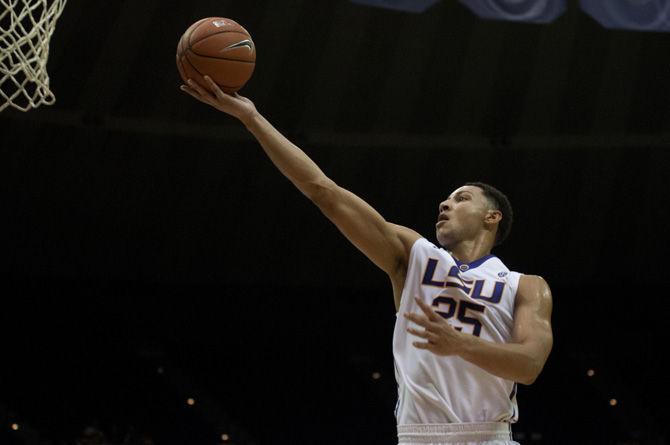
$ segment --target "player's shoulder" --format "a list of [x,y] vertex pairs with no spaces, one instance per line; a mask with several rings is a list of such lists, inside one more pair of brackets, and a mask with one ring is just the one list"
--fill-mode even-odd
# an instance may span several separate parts
[[551,291],[548,283],[542,276],[536,275],[521,275],[519,280],[518,291],[517,293],[523,297],[530,297],[551,298]]
[[522,282],[530,286],[544,286],[548,287],[548,283],[543,277],[539,275],[521,274],[520,277],[520,284]]

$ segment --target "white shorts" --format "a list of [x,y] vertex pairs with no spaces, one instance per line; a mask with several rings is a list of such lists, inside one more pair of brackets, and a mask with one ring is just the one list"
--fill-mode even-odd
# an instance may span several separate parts
[[520,445],[512,439],[511,427],[509,423],[501,422],[486,422],[481,423],[437,424],[420,424],[398,425],[398,443],[403,445]]

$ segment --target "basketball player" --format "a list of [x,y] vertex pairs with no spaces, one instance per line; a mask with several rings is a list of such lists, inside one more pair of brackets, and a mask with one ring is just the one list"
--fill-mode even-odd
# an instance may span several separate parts
[[531,384],[540,373],[549,355],[553,341],[550,319],[552,306],[550,289],[542,278],[512,272],[490,251],[508,235],[512,220],[512,210],[507,198],[493,187],[480,183],[469,183],[458,188],[439,204],[436,232],[439,248],[411,229],[388,222],[362,199],[330,180],[308,156],[273,127],[246,97],[224,94],[211,79],[206,78],[213,95],[192,80],[180,88],[195,98],[240,120],[258,141],[275,166],[334,223],[351,242],[390,277],[398,315],[394,333],[393,346],[399,395],[396,411],[399,444],[513,444],[510,425],[517,420],[516,383]]

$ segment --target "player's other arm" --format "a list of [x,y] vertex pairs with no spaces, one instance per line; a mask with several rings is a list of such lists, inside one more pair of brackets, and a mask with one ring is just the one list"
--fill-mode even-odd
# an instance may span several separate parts
[[322,171],[304,152],[275,129],[255,108],[252,102],[238,95],[231,96],[221,92],[212,81],[208,80],[215,94],[210,94],[194,82],[189,83],[189,87],[183,89],[197,99],[239,119],[256,138],[274,165],[306,196],[317,205],[348,239],[372,261],[394,279],[403,277],[412,243],[421,236],[407,228],[389,223],[367,203],[354,194],[339,186],[325,175]]
[[520,383],[529,385],[533,383],[541,372],[547,360],[553,345],[553,337],[551,325],[552,299],[550,288],[544,279],[538,276],[521,276],[517,291],[514,316],[514,323],[511,343],[503,344],[491,343],[475,337],[470,338],[478,340],[466,342],[462,356],[467,360],[494,374]]
[[424,329],[407,328],[410,333],[428,342],[413,342],[417,348],[428,350],[438,355],[458,355],[465,360],[474,364],[494,375],[527,385],[532,384],[540,374],[552,348],[553,338],[551,323],[552,300],[550,288],[540,276],[521,276],[517,291],[511,343],[494,343],[466,333],[459,332],[425,303],[417,298],[417,302],[423,311],[423,315],[413,313],[404,315]]

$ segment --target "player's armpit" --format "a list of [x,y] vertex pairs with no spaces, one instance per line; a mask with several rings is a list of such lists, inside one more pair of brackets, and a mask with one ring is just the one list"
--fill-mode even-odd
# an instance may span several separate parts
[[530,384],[537,378],[547,360],[553,345],[553,336],[551,324],[552,302],[551,290],[545,280],[538,276],[521,276],[516,297],[512,338],[513,342],[524,346],[532,360],[532,365],[530,374],[524,383]]
[[329,180],[329,184],[323,186],[319,192],[310,198],[344,235],[350,241],[374,263],[393,278],[405,272],[411,248],[415,241],[421,237],[418,233],[408,228],[387,222],[372,206],[356,195]]

